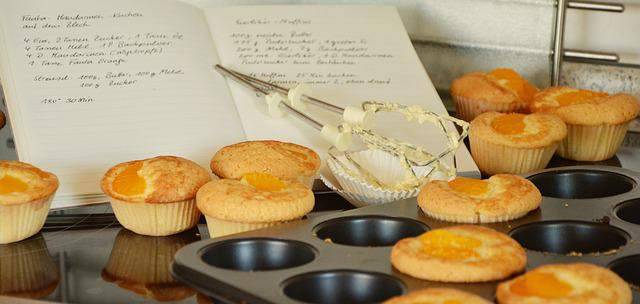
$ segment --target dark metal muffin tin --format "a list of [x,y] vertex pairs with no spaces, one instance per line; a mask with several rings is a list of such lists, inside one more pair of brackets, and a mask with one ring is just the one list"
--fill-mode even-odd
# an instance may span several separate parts
[[[451,287],[472,292],[493,301],[497,282],[465,284],[432,282],[416,279],[400,273],[391,266],[389,258],[392,244],[403,238],[416,236],[430,229],[456,225],[427,217],[417,206],[415,198],[382,205],[362,208],[333,215],[225,237],[200,241],[187,246],[178,252],[172,269],[174,276],[216,300],[225,303],[294,303],[299,302],[322,303],[361,303],[380,302],[390,297],[425,287]],[[526,176],[538,187],[544,196],[541,208],[533,211],[523,218],[507,222],[483,225],[509,234],[527,249],[528,262],[527,269],[550,263],[588,262],[611,268],[634,286],[640,284],[640,174],[626,169],[601,166],[576,166],[543,170]],[[638,290],[634,288],[634,302],[640,302]]]

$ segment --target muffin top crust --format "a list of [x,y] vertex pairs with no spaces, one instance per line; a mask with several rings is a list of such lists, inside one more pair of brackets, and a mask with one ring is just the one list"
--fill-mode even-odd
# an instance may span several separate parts
[[102,191],[112,197],[129,203],[169,203],[193,199],[199,188],[211,179],[208,172],[194,162],[180,157],[170,156],[160,156],[152,158],[132,161],[119,164],[106,171],[101,183]]
[[314,205],[315,199],[311,190],[302,183],[292,181],[282,180],[272,175],[257,172],[245,174],[241,180],[227,179],[214,180],[204,185],[197,193],[197,205],[201,212],[208,216],[223,220],[247,223],[257,223],[292,220],[299,218],[311,211]]
[[541,303],[598,303],[621,304],[630,304],[632,300],[631,291],[628,284],[621,279],[618,275],[608,269],[588,263],[574,263],[572,264],[550,264],[541,266],[511,280],[502,283],[498,286],[497,293],[498,302],[507,304],[516,303],[529,303],[534,304]]
[[579,89],[563,86],[549,88],[542,91],[535,95],[534,99],[530,105],[530,110],[535,113],[548,113],[556,115],[562,119],[565,123],[582,125],[619,124],[627,122],[635,118],[640,110],[640,104],[636,98],[627,94],[618,94],[610,95],[606,93]]
[[549,114],[531,114],[487,112],[475,118],[471,123],[470,130],[471,136],[476,136],[494,144],[518,148],[536,148],[545,147],[560,141],[566,137],[567,131],[566,125],[559,117]]
[[26,203],[45,198],[49,196],[55,192],[59,185],[57,177],[53,174],[42,170],[36,167],[26,163],[17,161],[3,161],[0,161],[0,205],[9,205]]
[[454,80],[451,86],[451,95],[477,100],[482,100],[486,102],[505,104],[503,103],[530,103],[538,89],[512,69],[504,68],[499,68],[487,73],[475,72],[466,74]]
[[303,146],[291,143],[269,140],[263,141],[247,141],[224,147],[215,154],[211,161],[210,165],[213,173],[221,178],[240,179],[244,174],[256,172],[270,174],[282,179],[293,181],[300,181],[305,178],[314,177],[320,167],[321,161],[317,153],[310,149]]

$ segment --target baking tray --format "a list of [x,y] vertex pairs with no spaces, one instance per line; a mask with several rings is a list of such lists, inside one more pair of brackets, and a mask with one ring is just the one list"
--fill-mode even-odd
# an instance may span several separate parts
[[[427,287],[453,287],[493,300],[498,282],[464,284],[460,283],[441,283],[416,279],[396,271],[390,263],[389,257],[392,245],[402,238],[416,236],[428,230],[457,224],[435,220],[423,214],[413,198],[378,206],[373,206],[221,238],[203,240],[184,247],[176,255],[171,271],[176,278],[222,303],[357,303],[380,302],[392,296]],[[620,168],[604,166],[574,166],[548,169],[526,175],[543,193],[542,206],[519,220],[483,225],[509,234],[527,249],[528,262],[527,269],[550,263],[586,262],[612,268],[632,284],[640,286],[640,173]],[[634,303],[640,303],[638,289],[634,288]]]

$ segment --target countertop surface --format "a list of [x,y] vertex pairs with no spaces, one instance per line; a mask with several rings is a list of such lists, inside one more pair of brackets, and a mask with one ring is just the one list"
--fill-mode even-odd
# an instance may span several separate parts
[[[16,303],[14,297],[31,298],[55,302],[88,303],[210,303],[209,299],[176,281],[170,276],[169,271],[175,252],[187,244],[209,237],[206,226],[203,222],[198,227],[177,235],[165,237],[153,237],[138,235],[121,227],[111,213],[108,205],[97,205],[55,214],[50,216],[42,232],[22,242],[0,246],[0,303]],[[312,217],[354,208],[334,193],[316,193],[316,209],[307,216]]]

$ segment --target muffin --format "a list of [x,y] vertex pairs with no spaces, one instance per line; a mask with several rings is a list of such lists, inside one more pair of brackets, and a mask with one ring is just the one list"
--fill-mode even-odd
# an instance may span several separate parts
[[0,296],[37,299],[46,297],[56,290],[60,282],[60,274],[57,265],[49,253],[44,239],[41,234],[35,237],[25,241],[6,245],[0,245]]
[[528,111],[528,106],[538,89],[512,69],[503,68],[499,68],[487,73],[477,72],[466,74],[461,77],[454,80],[450,88],[450,92],[459,117],[464,120],[471,121],[481,113],[493,111],[498,112],[524,112]]
[[270,226],[301,218],[312,210],[314,205],[314,195],[308,187],[299,182],[283,180],[265,173],[246,173],[241,180],[227,179],[214,180],[204,185],[197,193],[197,205],[201,212],[205,215],[209,232],[211,237],[217,237]]
[[427,303],[434,304],[489,304],[492,303],[479,296],[451,288],[427,288],[411,292],[405,295],[394,297],[384,302],[384,304],[423,304]]
[[522,217],[529,212],[538,208],[542,200],[541,193],[532,182],[517,175],[499,174],[484,180],[461,177],[456,178],[448,182],[444,181],[432,181],[424,185],[417,198],[418,204],[425,214],[436,219],[450,222],[469,223],[489,223],[506,221]]
[[582,263],[556,264],[544,265],[506,282],[499,284],[497,291],[497,302],[502,304],[521,303],[529,303],[533,304],[542,303],[548,304],[561,303],[591,303],[614,304],[631,304],[632,296],[629,285],[613,272],[605,268],[590,264]]
[[177,301],[191,297],[196,294],[194,290],[178,282],[172,277],[170,270],[176,252],[183,247],[200,239],[196,234],[196,230],[190,230],[179,234],[166,237],[154,237],[138,235],[123,228],[116,237],[108,262],[101,274],[103,280],[113,283],[124,289],[129,290],[144,297],[158,301]]
[[581,90],[568,87],[551,87],[537,94],[531,104],[531,111],[537,113],[549,113],[557,116],[564,121],[567,126],[567,136],[561,143],[557,151],[558,156],[568,159],[582,161],[598,161],[610,158],[614,155],[622,143],[631,121],[635,119],[640,109],[637,99],[630,95],[624,94],[609,95],[605,93],[586,90]]
[[269,140],[270,141],[247,141],[224,147],[216,153],[212,159],[210,164],[212,172],[220,178],[233,179],[241,179],[244,174],[251,173],[266,173],[274,176],[280,179],[291,181],[296,181],[304,184],[311,188],[320,166],[321,162],[317,153],[310,149],[296,144]]
[[488,112],[480,115],[471,122],[469,135],[472,157],[482,172],[489,175],[504,173],[521,174],[545,168],[551,159],[562,140],[566,137],[567,129],[563,121],[556,116],[548,114],[527,114],[512,113],[508,114],[493,112]]
[[198,189],[212,178],[204,169],[191,161],[183,158],[171,156],[160,156],[154,158],[132,161],[119,164],[111,168],[104,176],[101,183],[102,190],[110,199],[112,208],[119,222],[126,228],[140,234],[154,236],[164,236],[174,234],[188,229],[197,224],[200,214],[196,207],[195,198]]
[[432,230],[414,238],[405,238],[394,245],[391,254],[391,263],[398,271],[419,279],[444,282],[481,282],[504,279],[525,269],[527,259],[524,249],[514,240],[507,235],[486,227],[469,225],[461,225]]
[[57,177],[51,173],[43,171],[29,164],[16,161],[0,161],[0,244],[6,244],[23,240],[32,236],[41,230],[48,214],[52,200],[59,184]]

